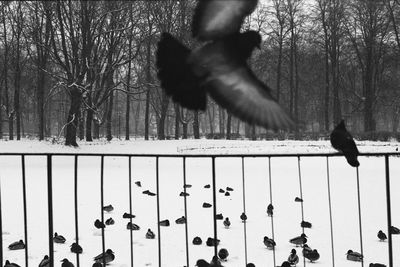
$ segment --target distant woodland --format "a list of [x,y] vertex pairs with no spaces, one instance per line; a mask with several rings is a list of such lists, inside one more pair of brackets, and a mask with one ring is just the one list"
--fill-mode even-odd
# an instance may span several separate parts
[[271,87],[274,96],[298,124],[292,133],[273,133],[238,120],[210,100],[204,113],[184,109],[172,102],[160,87],[155,68],[155,52],[160,34],[165,31],[171,33],[192,49],[199,45],[191,36],[191,19],[196,2],[192,0],[133,1],[0,1],[0,138],[10,140],[23,138],[60,140],[67,145],[77,146],[77,139],[89,141],[100,138],[110,140],[114,138],[126,139],[138,137],[149,139],[214,138],[267,138],[278,134],[281,139],[289,136],[326,135],[341,118],[345,119],[348,127],[353,133],[368,134],[384,132],[396,135],[399,129],[400,97],[400,0],[262,0],[253,14],[246,19],[243,28],[259,31],[264,36],[261,50],[255,50],[249,64],[260,79]]

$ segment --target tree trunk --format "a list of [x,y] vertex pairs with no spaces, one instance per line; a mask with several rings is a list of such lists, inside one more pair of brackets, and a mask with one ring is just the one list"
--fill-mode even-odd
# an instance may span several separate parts
[[93,141],[92,134],[92,125],[94,112],[92,107],[91,98],[90,96],[87,101],[90,108],[87,109],[86,114],[86,128],[85,126],[86,134],[86,141],[91,142]]
[[84,119],[84,113],[81,108],[79,112],[79,114],[78,118],[79,116],[78,132],[78,136],[80,140],[83,140],[85,137]]
[[232,115],[228,112],[227,120],[226,133],[226,139],[230,140],[231,138],[231,125]]
[[149,133],[150,105],[150,93],[151,73],[151,39],[149,35],[147,43],[146,58],[146,76],[147,88],[146,97],[145,116],[145,140],[149,140]]
[[174,137],[177,141],[179,139],[180,135],[180,114],[179,105],[175,103],[174,105],[175,115],[175,132]]
[[194,111],[193,113],[194,113],[193,130],[194,138],[196,139],[200,139],[199,122],[199,115],[198,111]]
[[66,134],[66,138],[65,145],[68,146],[72,146],[77,147],[78,145],[76,141],[76,137],[78,124],[79,114],[81,103],[82,94],[81,93],[79,89],[75,86],[74,86],[69,90],[70,96],[70,107],[67,120]]
[[188,124],[187,122],[183,122],[182,125],[183,137],[181,138],[186,139],[188,138]]
[[[113,137],[112,134],[112,118],[113,108],[114,96],[114,92],[111,92],[109,97],[108,104],[106,122],[106,137],[107,141],[111,141]],[[112,81],[108,84],[112,86]],[[112,75],[111,78],[108,78],[112,80]]]

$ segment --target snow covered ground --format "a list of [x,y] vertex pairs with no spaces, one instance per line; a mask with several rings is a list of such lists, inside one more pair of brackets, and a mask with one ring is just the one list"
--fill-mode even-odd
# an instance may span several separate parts
[[[61,145],[34,141],[14,141],[0,142],[0,152],[44,152],[99,153],[220,154],[239,153],[248,154],[315,153],[334,152],[327,141],[241,141],[207,140],[155,141],[126,141],[80,143],[80,148],[67,148]],[[332,203],[335,266],[361,266],[361,264],[345,260],[347,250],[360,251],[356,178],[356,170],[348,165],[343,157],[334,157],[329,159]],[[388,242],[380,242],[377,237],[378,229],[387,233],[384,159],[375,157],[360,157],[360,178],[363,243],[366,267],[371,262],[388,263]],[[271,220],[266,213],[266,208],[270,201],[270,192],[268,176],[268,158],[246,157],[245,162],[245,196],[247,220],[247,243],[248,261],[260,266],[273,266],[273,252],[265,247],[262,241],[265,235],[271,237]],[[287,240],[300,234],[301,205],[293,200],[300,195],[297,158],[271,158],[272,199],[274,207],[274,224],[276,247],[276,265],[281,264],[288,256],[293,246]],[[322,258],[314,264],[320,266],[332,266],[332,260],[326,168],[326,158],[301,158],[300,164],[301,170],[305,220],[312,222],[313,227],[306,230],[309,246],[318,250]],[[179,194],[183,189],[182,158],[160,158],[160,218],[170,220],[171,226],[161,228],[161,255],[163,266],[186,266],[185,241],[185,226],[175,224],[175,219],[184,215],[184,203]],[[227,248],[230,254],[224,266],[244,266],[244,226],[239,217],[243,210],[242,162],[240,158],[216,158],[217,190],[228,186],[234,189],[230,197],[217,192],[217,213],[230,218],[232,225],[228,230],[218,221],[218,236],[221,241],[220,248]],[[189,250],[190,266],[194,266],[198,258],[211,259],[213,248],[205,245],[206,238],[213,236],[212,208],[202,208],[203,201],[212,203],[212,190],[203,187],[212,182],[211,162],[210,158],[187,158],[187,183],[193,186],[187,189]],[[141,188],[133,184],[133,212],[137,217],[132,221],[142,227],[139,231],[134,231],[134,266],[158,266],[158,241],[145,239],[145,233],[149,227],[157,234],[156,197],[142,194],[145,189],[156,192],[156,171],[154,158],[132,158],[132,181],[141,181]],[[104,203],[113,205],[115,209],[109,213],[105,212],[104,218],[113,217],[116,223],[105,228],[106,248],[113,248],[116,258],[109,266],[130,266],[130,239],[126,224],[128,220],[122,218],[122,214],[129,211],[128,178],[128,158],[105,157]],[[78,183],[80,243],[85,251],[81,256],[81,266],[91,266],[93,257],[101,252],[101,232],[93,226],[94,220],[101,217],[100,208],[100,158],[81,156],[79,160]],[[30,266],[36,266],[48,251],[46,161],[45,157],[29,156],[26,160],[29,257]],[[7,249],[8,244],[24,238],[22,194],[21,161],[18,156],[1,156],[0,174],[2,205],[4,257],[23,266],[24,250],[12,251]],[[61,259],[66,257],[75,263],[75,255],[69,251],[69,245],[74,242],[73,157],[55,156],[53,160],[53,189],[54,231],[67,237],[66,244],[54,244],[56,267]],[[392,194],[392,224],[400,227],[400,195],[395,193],[400,187],[400,158],[390,157],[390,167]],[[395,152],[398,142],[357,142],[361,152]],[[400,236],[393,236],[394,266],[400,265]],[[200,236],[204,243],[196,247],[190,243],[195,236]],[[296,250],[301,256],[301,247]]]

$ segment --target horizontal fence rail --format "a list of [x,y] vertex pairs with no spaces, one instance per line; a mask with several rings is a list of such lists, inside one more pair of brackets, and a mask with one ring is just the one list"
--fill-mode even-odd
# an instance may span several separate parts
[[[330,157],[344,157],[339,153],[300,153],[278,154],[162,154],[125,154],[113,153],[109,154],[99,153],[15,153],[0,153],[0,159],[9,156],[16,156],[21,157],[21,166],[23,201],[23,214],[25,253],[25,266],[28,267],[28,228],[26,192],[27,188],[26,179],[26,157],[37,156],[45,156],[47,172],[47,196],[48,238],[50,266],[60,265],[54,262],[54,250],[53,239],[54,235],[53,216],[53,190],[53,157],[66,156],[74,158],[74,188],[73,192],[74,198],[74,216],[75,242],[79,245],[78,216],[78,208],[79,204],[78,193],[78,158],[83,157],[100,157],[100,202],[101,222],[104,223],[104,162],[105,158],[125,157],[129,158],[127,171],[129,179],[129,211],[132,215],[132,158],[155,158],[156,210],[157,230],[156,228],[158,266],[168,266],[168,262],[163,264],[161,250],[160,208],[160,194],[164,194],[159,187],[160,175],[159,159],[164,158],[182,158],[183,192],[184,214],[186,220],[185,227],[185,254],[186,266],[192,266],[196,263],[189,261],[188,212],[186,184],[187,174],[187,158],[211,158],[213,222],[213,239],[218,240],[217,219],[217,185],[216,158],[241,158],[242,198],[243,210],[246,214],[246,197],[245,182],[246,178],[245,169],[245,158],[268,158],[268,172],[267,178],[269,186],[269,196],[268,201],[272,206],[273,200],[271,165],[271,158],[293,157],[297,158],[297,164],[300,197],[302,200],[304,195],[302,184],[301,159],[305,158],[316,157],[326,158],[327,198],[328,196],[332,261],[331,266],[335,266],[335,252],[332,207],[331,195],[332,191],[330,174],[331,168],[329,162]],[[360,157],[378,157],[384,159],[385,174],[385,184],[388,243],[388,258],[389,266],[393,267],[393,249],[391,231],[392,220],[390,174],[389,157],[400,157],[400,152],[390,153],[374,152],[372,153],[360,153]],[[0,233],[0,264],[4,267],[3,222],[2,217],[6,215],[1,208],[7,200],[2,193],[2,185],[0,180]],[[356,167],[358,218],[361,254],[363,251],[362,220],[359,175],[358,169]],[[124,263],[134,267],[134,237],[130,228],[130,258]],[[248,264],[247,239],[248,229],[246,225],[246,220],[243,220],[244,236],[244,249],[245,263]],[[101,240],[102,254],[106,252],[106,241],[104,228],[101,228]],[[214,242],[213,256],[218,257],[218,243]],[[275,236],[273,215],[271,218],[271,231],[273,240]],[[305,219],[303,203],[301,201],[301,220]],[[80,256],[76,253],[76,265],[80,267]],[[277,263],[275,256],[275,247],[273,247],[273,257],[274,267]],[[303,266],[309,265],[303,256]],[[103,257],[102,262],[105,267],[107,258]],[[133,218],[128,218],[131,225]],[[305,233],[303,227],[301,233]],[[360,266],[364,266],[363,260]]]

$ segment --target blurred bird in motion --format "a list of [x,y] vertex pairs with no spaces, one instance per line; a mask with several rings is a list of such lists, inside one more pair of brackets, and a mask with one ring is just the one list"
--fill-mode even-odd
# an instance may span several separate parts
[[231,113],[247,123],[262,126],[268,129],[290,129],[294,124],[291,119],[273,97],[270,88],[259,80],[249,67],[247,61],[255,47],[260,48],[262,39],[258,32],[249,30],[241,34],[240,29],[245,17],[253,12],[258,2],[257,0],[238,0],[234,1],[216,0],[208,1],[199,1],[195,9],[192,24],[192,35],[200,41],[207,41],[204,45],[192,50],[185,46],[170,34],[165,32],[161,34],[156,54],[156,63],[158,71],[158,77],[164,90],[172,99],[183,107],[194,110],[206,110],[207,93],[220,105]]
[[354,167],[358,167],[360,164],[358,160],[357,159],[358,154],[359,156],[359,152],[351,134],[348,132],[345,126],[344,120],[341,120],[341,121],[335,128],[332,132],[330,136],[330,140],[333,148],[343,153],[347,161],[350,165]]

